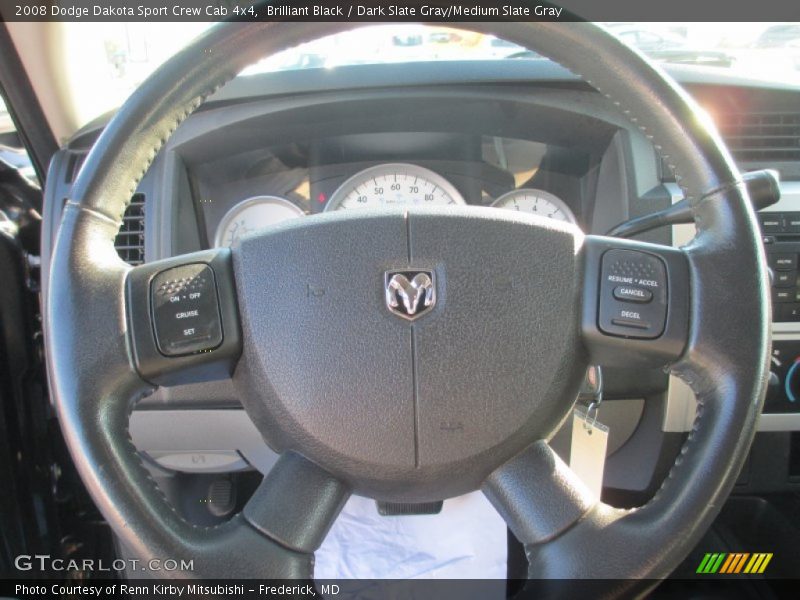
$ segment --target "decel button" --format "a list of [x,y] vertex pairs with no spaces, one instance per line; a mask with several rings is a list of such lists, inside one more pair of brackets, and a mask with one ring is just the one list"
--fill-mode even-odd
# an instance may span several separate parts
[[207,264],[190,264],[162,271],[151,281],[151,303],[154,332],[159,351],[166,356],[176,356],[211,350],[222,344],[223,336],[214,273]]
[[640,313],[635,311],[621,310],[618,317],[612,318],[611,323],[614,325],[624,327],[628,327],[636,329],[648,330],[651,326],[649,322],[643,319]]

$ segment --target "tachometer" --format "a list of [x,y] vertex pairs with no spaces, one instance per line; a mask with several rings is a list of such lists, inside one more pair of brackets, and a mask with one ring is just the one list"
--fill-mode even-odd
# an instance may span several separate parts
[[298,206],[283,198],[275,196],[258,196],[241,201],[227,212],[218,225],[215,236],[215,247],[231,246],[242,236],[249,232],[264,228],[283,221],[306,214]]
[[548,218],[577,224],[576,218],[564,201],[551,193],[539,189],[521,188],[507,193],[499,197],[491,206],[506,209],[520,211]]
[[386,207],[391,206],[461,205],[466,203],[455,187],[440,175],[426,168],[411,164],[399,163],[387,163],[368,168],[358,173],[347,180],[334,192],[325,210]]

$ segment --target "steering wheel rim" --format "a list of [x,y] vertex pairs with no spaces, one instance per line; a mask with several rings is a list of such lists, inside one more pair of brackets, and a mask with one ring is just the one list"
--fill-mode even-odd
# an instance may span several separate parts
[[[642,56],[590,23],[465,23],[467,29],[494,34],[527,47],[576,72],[618,106],[640,128],[671,167],[694,212],[698,234],[686,248],[675,250],[600,238],[588,238],[582,259],[590,289],[603,253],[612,247],[654,253],[686,280],[691,293],[676,293],[670,310],[687,313],[678,345],[655,347],[652,342],[583,334],[585,359],[616,352],[667,368],[690,384],[698,399],[698,419],[667,479],[651,502],[633,511],[616,510],[592,498],[544,441],[534,441],[483,478],[482,489],[526,546],[532,578],[665,578],[686,554],[718,512],[741,467],[753,437],[767,384],[770,313],[766,269],[754,214],[730,156],[693,101]],[[312,572],[314,554],[353,486],[288,447],[245,510],[223,526],[205,530],[189,525],[169,506],[141,465],[126,430],[132,405],[165,374],[143,374],[131,313],[138,280],[151,282],[154,272],[146,266],[132,270],[117,257],[113,242],[129,198],[164,142],[187,116],[240,69],[267,54],[355,26],[341,23],[219,24],[166,63],[138,89],[104,130],[81,169],[66,207],[53,254],[45,321],[48,367],[56,406],[67,443],[81,475],[98,506],[122,541],[141,557],[194,557],[198,570],[183,576],[308,577]],[[223,250],[191,256],[191,260],[216,264],[231,260]],[[583,325],[597,322],[597,306],[584,304]],[[677,316],[667,327],[682,328]]]

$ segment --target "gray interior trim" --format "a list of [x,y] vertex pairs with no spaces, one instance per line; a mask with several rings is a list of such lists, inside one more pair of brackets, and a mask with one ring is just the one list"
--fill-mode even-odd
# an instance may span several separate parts
[[800,414],[796,413],[788,414],[762,414],[759,422],[758,431],[763,432],[775,432],[800,431]]
[[214,472],[234,470],[236,463],[224,460],[236,452],[250,465],[266,475],[277,460],[277,456],[267,445],[246,412],[241,409],[227,410],[192,410],[134,411],[130,419],[130,433],[135,446],[165,467],[183,471],[202,472]]
[[677,377],[670,376],[669,385],[662,423],[662,432],[687,432],[692,430],[697,408],[697,402],[694,394],[689,386]]

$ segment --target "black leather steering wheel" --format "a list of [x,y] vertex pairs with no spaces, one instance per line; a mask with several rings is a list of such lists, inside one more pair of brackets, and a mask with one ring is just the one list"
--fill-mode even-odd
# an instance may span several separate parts
[[[205,251],[131,268],[118,259],[113,243],[127,203],[157,152],[184,118],[241,69],[262,56],[353,26],[341,23],[219,24],[166,63],[135,92],[105,129],[84,164],[66,206],[53,257],[45,326],[49,372],[61,425],[78,470],[98,506],[121,540],[141,558],[194,558],[195,571],[183,577],[311,577],[314,553],[350,492],[388,500],[427,501],[482,489],[527,548],[531,578],[659,578],[667,576],[698,540],[728,495],[754,435],[767,380],[770,318],[766,269],[755,218],[732,160],[691,99],[643,57],[590,23],[466,23],[464,27],[517,42],[581,74],[640,128],[671,167],[693,208],[698,234],[684,249],[581,234],[577,229],[491,209],[344,211],[296,220],[244,239],[239,247]],[[156,385],[230,375],[250,416],[280,459],[241,514],[218,528],[199,528],[185,522],[165,500],[143,468],[127,432],[132,405]],[[668,477],[653,499],[637,510],[617,510],[593,498],[546,443],[572,409],[586,366],[591,363],[660,366],[686,380],[700,402],[696,423]],[[163,298],[193,289],[203,294],[204,337],[183,343],[168,337]],[[387,278],[399,273],[408,281],[421,272],[430,278],[437,299],[421,315],[397,315],[388,304]],[[638,284],[654,295],[648,305],[630,305],[612,299],[618,282]],[[415,309],[425,294],[408,289]]]

